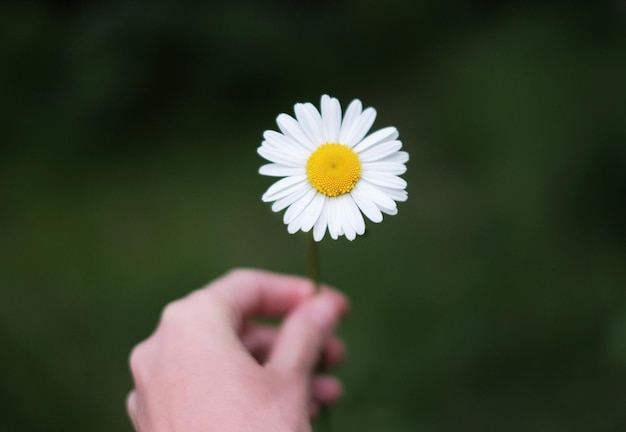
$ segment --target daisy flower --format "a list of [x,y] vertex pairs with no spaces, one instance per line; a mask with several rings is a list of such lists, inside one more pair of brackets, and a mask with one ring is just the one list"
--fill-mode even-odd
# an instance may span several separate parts
[[315,241],[321,241],[327,230],[333,240],[343,235],[351,241],[366,231],[363,215],[376,224],[383,220],[383,213],[394,216],[397,212],[396,202],[407,201],[406,181],[398,176],[405,173],[409,154],[401,150],[402,144],[398,139],[399,133],[395,127],[387,127],[367,135],[376,117],[376,111],[372,108],[362,109],[362,103],[357,99],[351,102],[342,118],[341,106],[337,99],[324,95],[321,99],[321,111],[311,103],[295,104],[295,118],[282,113],[276,118],[280,132],[269,130],[263,133],[264,140],[257,152],[271,163],[262,166],[258,172],[263,175],[283,178],[274,183],[261,198],[265,202],[272,202],[272,211],[277,212],[287,209],[283,218],[289,233],[312,230]]

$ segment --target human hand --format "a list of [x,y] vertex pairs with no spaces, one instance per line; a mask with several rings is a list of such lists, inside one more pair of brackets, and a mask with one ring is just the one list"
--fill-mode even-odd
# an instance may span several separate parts
[[[334,376],[313,375],[313,369],[320,359],[329,367],[343,360],[344,350],[342,342],[332,331],[349,306],[346,297],[334,290],[325,287],[317,296],[310,280],[256,270],[236,270],[185,297],[166,306],[156,331],[146,340],[135,347],[129,360],[136,388],[128,396],[127,409],[138,432],[252,431],[265,432],[303,432],[311,430],[310,416],[315,415],[320,406],[334,403],[341,395],[341,384]],[[276,316],[284,318],[279,328],[254,323],[252,319],[259,316]]]

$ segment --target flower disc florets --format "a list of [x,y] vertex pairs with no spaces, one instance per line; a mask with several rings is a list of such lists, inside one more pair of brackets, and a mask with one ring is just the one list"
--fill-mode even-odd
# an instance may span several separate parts
[[353,150],[346,146],[334,143],[328,143],[320,146],[312,153],[307,162],[306,168],[308,179],[312,186],[319,192],[329,197],[336,197],[350,192],[355,186],[360,179],[361,171],[361,164],[357,155]]

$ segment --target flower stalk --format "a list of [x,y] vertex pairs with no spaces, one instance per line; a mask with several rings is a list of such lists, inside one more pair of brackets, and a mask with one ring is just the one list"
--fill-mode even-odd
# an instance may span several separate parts
[[[312,231],[308,236],[307,255],[307,260],[308,274],[314,285],[315,293],[319,294],[321,289],[321,285],[318,242],[314,238]],[[330,410],[327,406],[321,406],[319,417],[314,427],[314,431],[319,432],[323,431],[328,432],[332,432],[332,428]],[[320,360],[316,368],[316,373],[321,373],[325,372],[325,366],[322,358]]]
[[314,238],[312,231],[308,236],[307,255],[307,261],[308,273],[311,280],[313,282],[316,294],[320,292],[321,287],[320,270],[319,261],[318,242]]

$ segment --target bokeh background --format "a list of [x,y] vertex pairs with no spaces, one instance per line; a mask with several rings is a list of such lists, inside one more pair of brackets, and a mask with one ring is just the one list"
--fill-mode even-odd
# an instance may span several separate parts
[[411,157],[407,175],[409,200],[380,225],[369,224],[367,235],[353,242],[325,240],[321,246],[323,279],[349,294],[354,308],[341,329],[351,354],[339,373],[346,385],[346,399],[332,411],[336,431],[626,431],[626,3],[622,1],[413,1],[387,0],[297,1],[293,0],[46,2],[8,0],[0,6],[0,431],[132,431],[123,404],[131,383],[126,360],[131,347],[153,330],[163,305],[235,267],[250,266],[298,274],[305,273],[305,237],[287,234],[280,217],[259,199],[272,180],[256,174],[263,160],[255,153],[264,130],[275,128],[275,115],[327,92],[347,104],[354,97],[379,110],[375,127],[396,126]]

